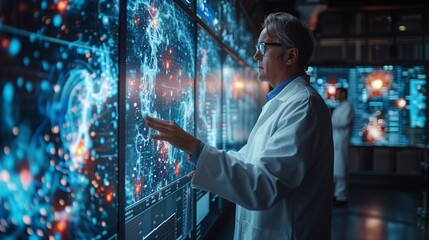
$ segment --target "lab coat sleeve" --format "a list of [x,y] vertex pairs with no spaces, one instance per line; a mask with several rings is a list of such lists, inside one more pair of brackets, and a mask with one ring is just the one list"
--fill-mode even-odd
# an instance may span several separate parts
[[354,114],[352,105],[348,102],[346,102],[341,108],[340,107],[336,113],[334,109],[334,113],[332,118],[332,122],[333,128],[348,128],[350,127],[354,117]]
[[[288,104],[277,119],[276,128],[273,132],[267,132],[270,136],[265,144],[264,150],[251,156],[245,154],[248,150],[237,153],[226,152],[207,145],[203,148],[192,182],[193,186],[205,190],[210,191],[230,201],[252,210],[260,210],[267,209],[273,206],[289,192],[300,184],[308,169],[312,167],[315,156],[315,150],[318,146],[319,133],[318,122],[318,113],[307,99],[301,99]],[[251,161],[243,161],[243,157],[252,158]]]

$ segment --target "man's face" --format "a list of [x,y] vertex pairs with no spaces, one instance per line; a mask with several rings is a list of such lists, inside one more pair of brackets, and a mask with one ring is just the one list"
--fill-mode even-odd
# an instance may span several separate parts
[[[286,66],[278,56],[281,51],[281,46],[265,45],[265,54],[261,53],[260,51],[256,51],[253,57],[258,63],[258,81],[265,81],[269,82],[272,87],[275,87],[283,81],[284,81],[284,74],[283,72]],[[269,34],[273,36],[273,37],[268,36],[266,27],[264,28],[260,34],[258,42],[273,43],[278,43],[279,41],[274,38],[275,34]]]

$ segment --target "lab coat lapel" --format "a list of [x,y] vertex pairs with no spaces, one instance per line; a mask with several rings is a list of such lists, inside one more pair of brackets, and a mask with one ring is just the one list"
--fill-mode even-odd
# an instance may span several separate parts
[[277,111],[279,107],[282,103],[286,101],[299,90],[301,85],[305,85],[308,80],[305,75],[304,77],[299,77],[291,82],[274,98],[265,104],[263,107],[260,115],[248,138],[250,140],[247,142],[252,142],[254,136],[257,131],[267,120],[269,118]]

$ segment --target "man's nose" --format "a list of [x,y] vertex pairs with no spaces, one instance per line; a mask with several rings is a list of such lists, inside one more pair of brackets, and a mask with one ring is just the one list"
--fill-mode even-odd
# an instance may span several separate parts
[[262,58],[262,56],[259,51],[256,51],[254,55],[253,54],[253,59],[257,61],[260,61]]

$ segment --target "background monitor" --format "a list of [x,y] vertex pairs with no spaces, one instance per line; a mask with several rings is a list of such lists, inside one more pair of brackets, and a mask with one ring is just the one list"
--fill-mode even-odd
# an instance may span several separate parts
[[330,107],[334,109],[338,103],[332,95],[334,87],[341,86],[348,89],[348,98],[354,108],[355,117],[351,142],[354,145],[412,146],[425,145],[427,141],[426,131],[427,125],[426,115],[427,107],[427,98],[426,71],[424,66],[381,65],[383,66],[360,66],[340,67],[318,66],[310,67],[308,71],[311,77],[312,84],[325,99]]

